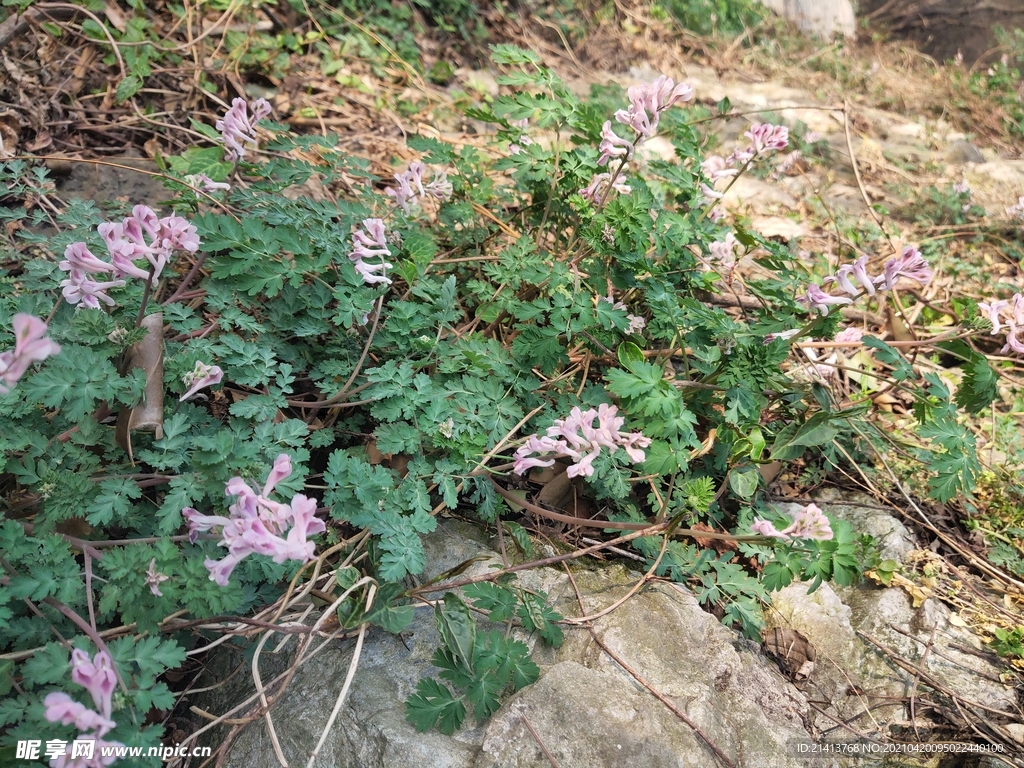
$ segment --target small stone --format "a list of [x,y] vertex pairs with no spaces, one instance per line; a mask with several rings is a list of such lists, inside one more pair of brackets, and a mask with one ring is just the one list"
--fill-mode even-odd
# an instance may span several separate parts
[[964,140],[959,140],[952,143],[949,148],[947,154],[947,158],[950,163],[956,164],[985,163],[985,158],[981,151],[969,142]]

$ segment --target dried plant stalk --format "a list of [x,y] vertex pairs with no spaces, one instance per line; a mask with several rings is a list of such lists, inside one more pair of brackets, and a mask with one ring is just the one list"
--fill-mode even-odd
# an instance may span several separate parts
[[115,436],[119,445],[132,457],[131,431],[145,431],[155,433],[156,439],[161,439],[163,432],[163,401],[165,388],[163,374],[163,354],[164,346],[162,313],[154,313],[142,319],[141,327],[146,328],[147,334],[141,341],[133,345],[128,352],[128,370],[140,368],[145,371],[146,382],[143,400],[133,408],[125,407],[119,413]]

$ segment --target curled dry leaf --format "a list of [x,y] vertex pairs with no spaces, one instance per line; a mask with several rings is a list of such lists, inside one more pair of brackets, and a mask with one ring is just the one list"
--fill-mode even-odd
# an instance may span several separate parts
[[799,631],[788,627],[774,627],[762,631],[762,638],[765,650],[777,661],[784,672],[795,682],[808,680],[815,667],[816,657],[816,650],[807,638]]
[[147,334],[141,341],[131,347],[128,353],[129,359],[128,370],[139,368],[145,371],[146,382],[143,400],[133,408],[124,407],[119,413],[115,435],[118,444],[133,458],[131,443],[131,432],[140,430],[154,433],[157,439],[162,439],[164,386],[163,367],[163,321],[161,312],[146,316],[142,322],[142,327],[147,329]]

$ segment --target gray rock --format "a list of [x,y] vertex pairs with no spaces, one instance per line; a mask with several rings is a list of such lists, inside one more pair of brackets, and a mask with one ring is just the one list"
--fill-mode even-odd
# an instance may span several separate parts
[[[694,596],[679,585],[654,582],[593,622],[594,630],[608,650],[643,678],[643,684],[600,647],[586,628],[566,627],[566,641],[557,650],[536,642],[533,657],[541,668],[541,679],[510,697],[486,723],[469,722],[450,738],[435,731],[420,734],[405,719],[405,701],[422,678],[437,675],[430,661],[440,639],[430,609],[417,609],[412,625],[399,638],[374,628],[368,631],[353,684],[316,764],[336,768],[545,768],[550,764],[540,744],[565,768],[628,765],[666,767],[716,764],[713,752],[701,736],[653,695],[651,689],[665,696],[731,760],[742,753],[745,768],[840,765],[838,761],[797,754],[795,742],[812,742],[835,723],[827,716],[854,720],[867,732],[873,727],[863,712],[881,696],[905,697],[913,678],[855,635],[862,629],[968,698],[995,709],[1012,711],[1014,692],[982,676],[995,678],[996,670],[981,659],[951,649],[949,643],[978,646],[977,641],[948,622],[949,610],[932,599],[918,612],[897,589],[835,589],[825,585],[809,596],[804,585],[793,585],[775,595],[770,621],[801,630],[819,650],[811,681],[798,690],[754,642],[742,638],[701,608]],[[290,766],[304,766],[330,715],[352,659],[354,643],[348,639],[324,650],[299,669],[272,714],[278,741]],[[446,520],[425,541],[431,579],[463,563],[467,574],[488,572],[501,562],[478,528]],[[576,562],[571,571],[588,616],[601,611],[625,597],[641,575],[614,564],[591,570]],[[277,764],[265,721],[261,720],[243,728],[224,764],[228,768],[271,767]],[[546,592],[564,616],[581,615],[576,592],[563,570],[543,567],[520,574],[521,585]],[[188,701],[209,712],[222,713],[252,693],[247,664],[223,685]],[[294,640],[274,654],[267,644],[259,666],[265,682],[287,667],[294,652]],[[207,685],[228,677],[240,654],[223,652],[210,659]],[[906,717],[901,703],[870,711],[881,726]],[[935,648],[922,660],[923,644],[892,630],[892,625],[927,641],[936,625]],[[206,743],[216,746],[223,742],[225,730],[209,734]],[[861,507],[848,514],[873,523]],[[834,515],[844,505],[822,499]],[[874,762],[861,760],[849,764],[873,768]]]
[[[745,766],[797,765],[790,740],[809,738],[802,724],[808,709],[801,696],[755,648],[701,609],[692,595],[675,585],[652,585],[594,624],[603,644],[688,715],[727,756],[734,757],[742,744]],[[595,643],[587,631],[571,633],[538,683],[518,693],[491,719],[476,768],[550,766],[524,722],[524,716],[562,767],[627,765],[668,766],[714,763],[714,756],[703,740],[666,708]],[[600,611],[622,597],[640,575],[613,567],[574,575],[589,614]]]
[[915,549],[915,537],[898,519],[884,509],[880,509],[876,499],[864,494],[850,494],[832,488],[823,490],[814,498],[826,514],[849,522],[855,531],[859,533],[869,534],[875,538],[882,558],[903,562],[908,553]]
[[959,140],[952,143],[947,152],[947,158],[950,163],[957,164],[982,163],[986,162],[986,158],[979,149],[969,142],[963,140]]
[[847,0],[762,0],[763,4],[775,13],[795,22],[802,31],[826,39],[830,39],[837,34],[851,39],[856,36],[856,21],[851,3]]

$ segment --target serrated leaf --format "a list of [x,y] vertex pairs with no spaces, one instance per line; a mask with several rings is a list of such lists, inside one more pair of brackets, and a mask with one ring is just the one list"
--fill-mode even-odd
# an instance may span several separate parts
[[406,700],[406,720],[421,732],[426,732],[436,725],[441,733],[450,736],[460,727],[466,716],[466,710],[461,698],[456,698],[448,688],[434,679],[428,678],[418,681],[416,692]]
[[514,616],[519,601],[516,595],[512,590],[490,582],[482,582],[469,585],[463,589],[466,598],[471,600],[477,608],[490,612],[489,620],[496,623],[508,621]]
[[142,88],[143,82],[141,78],[135,75],[128,75],[118,83],[115,93],[115,103],[119,104],[132,97]]

